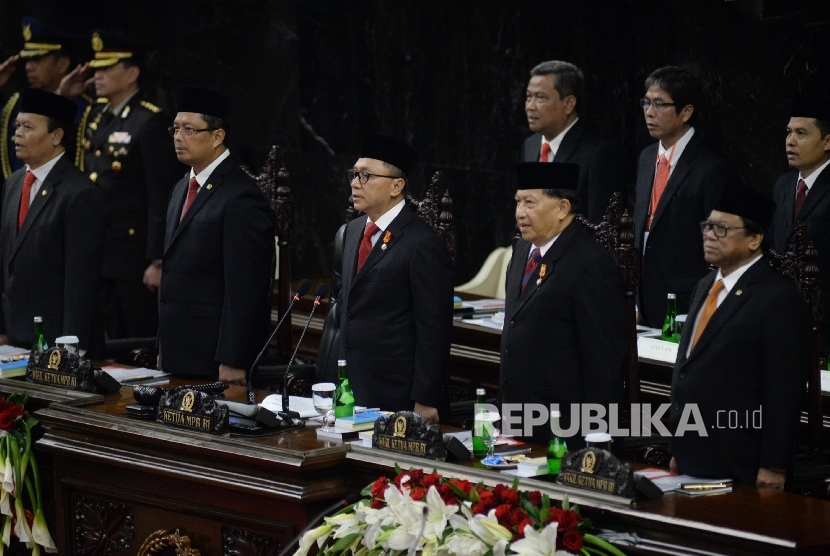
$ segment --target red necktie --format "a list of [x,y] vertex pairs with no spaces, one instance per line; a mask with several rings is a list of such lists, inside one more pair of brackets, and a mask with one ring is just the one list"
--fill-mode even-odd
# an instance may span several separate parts
[[23,223],[27,215],[30,204],[30,198],[31,188],[35,180],[35,176],[31,171],[27,171],[26,175],[24,179],[19,210],[18,221],[18,232],[22,227]]
[[195,177],[190,179],[186,200],[185,203],[180,220],[181,221],[184,217],[192,203],[198,191],[199,186],[198,182]]
[[357,272],[359,272],[369,255],[373,247],[371,241],[372,236],[380,230],[378,226],[373,222],[369,222],[365,227],[363,237],[359,249],[357,268]]
[[534,273],[535,270],[539,263],[542,259],[541,253],[538,247],[533,250],[529,259],[528,260],[525,268],[521,285],[521,291],[523,292],[527,284]]
[[660,156],[658,160],[652,192],[649,217],[647,223],[647,229],[650,229],[655,214],[659,204],[660,199],[666,187],[669,176],[670,165],[664,154]]
[[798,216],[803,205],[806,200],[807,192],[807,187],[806,183],[803,179],[799,179],[798,182],[797,194],[796,197],[794,211],[794,221],[797,220]]
[[691,345],[691,349],[693,349],[698,341],[716,309],[717,309],[717,299],[720,292],[725,288],[722,280],[717,280],[711,288],[697,325]]
[[549,143],[543,141],[541,148],[540,158],[540,162],[551,162],[549,157],[551,153],[551,148]]

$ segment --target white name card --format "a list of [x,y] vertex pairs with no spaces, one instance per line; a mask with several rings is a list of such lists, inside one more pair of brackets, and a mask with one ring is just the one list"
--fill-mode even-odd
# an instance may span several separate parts
[[674,364],[676,360],[679,344],[673,343],[651,338],[638,337],[638,357]]
[[822,391],[830,393],[830,371],[826,370],[821,370],[821,389]]

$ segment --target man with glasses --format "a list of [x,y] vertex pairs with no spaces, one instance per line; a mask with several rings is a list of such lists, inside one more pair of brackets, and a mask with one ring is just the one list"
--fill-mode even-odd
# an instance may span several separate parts
[[95,87],[97,102],[83,118],[79,136],[83,137],[85,156],[82,169],[104,194],[106,227],[101,286],[101,302],[107,335],[111,339],[155,336],[158,328],[157,291],[160,283],[167,203],[172,188],[187,169],[176,159],[167,130],[170,118],[156,106],[145,100],[139,87],[143,64],[143,49],[100,30],[92,32],[91,42],[94,56],[90,63],[78,67],[64,80],[63,87],[68,94],[76,94],[85,88],[90,72],[95,71],[91,81]]
[[159,299],[158,343],[161,369],[177,375],[245,385],[246,373],[268,336],[274,253],[273,214],[265,197],[252,178],[233,161],[225,144],[230,106],[229,97],[205,89],[185,88],[180,96],[179,109],[171,129],[176,155],[181,162],[191,167],[187,176],[174,187],[168,207]]
[[553,60],[540,63],[531,70],[525,105],[528,127],[534,134],[525,140],[522,150],[521,162],[564,162],[578,164],[580,168],[577,192],[580,197],[580,211],[593,223],[601,222],[613,193],[626,191],[618,150],[609,142],[601,139],[587,129],[579,115],[584,109],[584,76],[579,68],[567,62]]
[[733,176],[728,162],[705,145],[694,127],[702,99],[702,82],[686,68],[668,66],[655,71],[645,80],[646,94],[640,101],[649,135],[659,141],[643,149],[639,159],[635,193],[635,243],[643,252],[643,271],[639,296],[639,319],[650,327],[660,327],[665,319],[667,294],[676,293],[678,313],[684,313],[688,310],[691,290],[707,269],[696,224],[707,217],[725,182]]
[[791,116],[788,124],[785,145],[790,170],[777,179],[772,193],[778,207],[770,231],[772,246],[781,253],[787,252],[789,239],[797,225],[806,222],[808,234],[818,253],[818,264],[824,292],[825,306],[821,337],[821,351],[824,356],[830,355],[830,97],[798,96],[793,102]]
[[[765,235],[776,205],[760,193],[740,185],[727,185],[705,221],[700,223],[706,262],[718,268],[698,283],[693,292],[687,325],[683,332],[673,373],[671,394],[672,466],[683,473],[698,477],[729,478],[761,488],[783,488],[797,429],[809,366],[809,313],[806,303],[794,285],[771,268],[763,253],[766,246]],[[681,422],[690,423],[694,411],[701,417],[706,436],[698,431],[676,431]]]
[[350,222],[344,233],[342,268],[342,284],[337,302],[341,316],[340,333],[340,358],[347,360],[350,381],[357,404],[391,411],[412,410],[436,423],[448,408],[447,380],[452,323],[453,271],[451,256],[440,236],[405,205],[404,197],[409,176],[417,163],[417,153],[407,145],[382,135],[367,134],[363,141],[359,159],[348,173],[355,208],[366,215]]

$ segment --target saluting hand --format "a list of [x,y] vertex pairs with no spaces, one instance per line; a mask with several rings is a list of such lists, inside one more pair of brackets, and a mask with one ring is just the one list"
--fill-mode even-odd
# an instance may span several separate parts
[[9,80],[11,76],[15,71],[15,64],[19,59],[19,55],[12,55],[1,64],[0,65],[0,87],[4,86]]
[[94,81],[94,77],[89,77],[91,70],[88,63],[79,65],[62,79],[58,91],[59,95],[70,98],[81,95],[88,87],[92,85]]

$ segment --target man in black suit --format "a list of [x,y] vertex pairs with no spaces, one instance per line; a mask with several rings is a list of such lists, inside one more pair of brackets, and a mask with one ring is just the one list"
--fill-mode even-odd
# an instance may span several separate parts
[[[706,261],[718,268],[699,282],[694,291],[687,327],[683,332],[673,373],[671,397],[672,465],[683,473],[699,477],[730,478],[760,487],[782,489],[796,434],[809,369],[810,349],[809,341],[810,321],[807,306],[794,284],[774,271],[763,256],[765,234],[775,209],[774,202],[749,188],[731,185],[726,187],[706,221],[700,224]],[[687,430],[681,435],[677,429],[681,422],[700,426],[704,431]]]
[[830,98],[802,96],[794,99],[791,118],[787,126],[786,151],[791,170],[779,177],[774,186],[773,195],[777,208],[770,230],[770,239],[774,248],[783,254],[787,251],[789,239],[796,225],[806,221],[808,228],[808,235],[818,253],[818,262],[825,300],[825,319],[822,326],[821,341],[821,353],[826,356],[830,353],[830,104]]
[[615,192],[626,192],[619,152],[610,142],[601,139],[586,128],[578,113],[583,110],[584,78],[582,71],[571,63],[560,61],[546,61],[531,69],[525,105],[529,128],[535,133],[524,141],[521,161],[528,162],[568,162],[580,165],[579,179],[577,189],[580,199],[580,212],[584,213],[591,222],[600,223],[608,206],[611,195]]
[[[22,28],[23,47],[18,54],[11,56],[0,65],[0,88],[6,83],[15,70],[15,64],[20,60],[24,60],[27,80],[29,87],[53,93],[60,93],[61,81],[68,73],[82,41],[82,37],[69,34],[46,25],[32,17],[24,17],[21,22]],[[24,162],[16,156],[12,138],[15,131],[15,119],[19,109],[20,93],[15,93],[9,98],[0,116],[0,165],[4,179],[23,166]],[[80,145],[76,145],[74,134],[70,133],[65,140],[66,149],[73,162],[78,165],[83,155]],[[77,115],[79,118],[88,107],[92,100],[80,90],[72,99],[78,108]]]
[[650,327],[661,327],[665,318],[667,294],[674,293],[677,297],[677,312],[687,313],[692,288],[707,271],[698,231],[698,223],[707,217],[725,182],[735,177],[726,160],[706,146],[693,126],[702,97],[702,85],[700,79],[685,68],[668,66],[654,71],[645,81],[646,95],[640,100],[649,134],[659,141],[645,148],[640,155],[637,171],[635,201],[635,243],[643,252],[643,271],[639,297],[639,319]]
[[178,159],[191,167],[189,174],[174,187],[168,207],[166,233],[159,298],[159,320],[158,341],[161,368],[177,375],[210,379],[245,385],[246,373],[268,336],[274,253],[273,215],[266,198],[253,179],[232,160],[225,144],[230,98],[206,89],[184,88],[179,103],[179,111],[173,123],[174,146]]
[[452,323],[453,271],[451,256],[440,236],[406,206],[404,199],[408,177],[417,162],[417,154],[409,146],[385,136],[366,134],[359,157],[349,175],[355,209],[367,214],[350,222],[344,234],[342,283],[337,303],[340,313],[340,352],[347,361],[350,382],[357,404],[392,411],[413,410],[434,422],[448,409],[447,382]]
[[[504,327],[502,333],[500,399],[505,404],[559,404],[563,430],[571,427],[571,404],[608,404],[622,402],[624,390],[624,367],[627,354],[625,304],[622,276],[611,257],[589,232],[573,220],[580,200],[576,190],[579,168],[573,164],[519,163],[517,169],[516,219],[523,238],[515,244],[507,274]],[[550,425],[546,422],[532,430],[533,441],[546,443],[550,436]],[[579,448],[584,441],[577,431],[567,442],[570,449]]]
[[0,324],[9,344],[24,347],[33,344],[33,318],[41,315],[47,344],[54,345],[56,336],[78,335],[81,349],[88,350],[93,342],[92,333],[96,313],[103,235],[103,210],[100,192],[73,166],[71,156],[65,152],[64,142],[71,131],[77,108],[71,100],[41,90],[25,89],[21,96],[14,137],[16,155],[27,165],[11,175],[4,185],[2,211],[0,222],[0,258],[2,262],[2,318]]
[[108,338],[154,337],[158,329],[157,291],[161,278],[161,260],[163,252],[167,203],[173,186],[187,170],[176,158],[167,128],[172,119],[153,104],[143,99],[139,86],[143,62],[141,49],[99,29],[92,34],[93,60],[71,72],[64,82],[65,90],[75,95],[84,89],[89,72],[94,69],[94,84],[98,100],[84,116],[79,134],[84,140],[85,157],[81,168],[103,193],[106,217],[106,230],[102,274],[101,301]]

